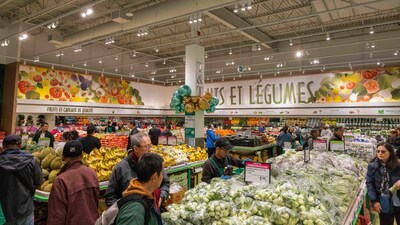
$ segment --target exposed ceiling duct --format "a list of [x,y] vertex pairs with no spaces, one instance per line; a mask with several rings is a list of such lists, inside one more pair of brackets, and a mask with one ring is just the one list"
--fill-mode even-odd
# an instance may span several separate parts
[[135,12],[131,19],[131,21],[123,24],[117,22],[111,21],[68,36],[64,38],[63,42],[54,45],[56,47],[61,48],[71,46],[75,44],[80,43],[106,35],[114,34],[118,32],[122,32],[158,24],[162,21],[167,21],[184,16],[189,15],[196,12],[207,11],[217,8],[223,7],[235,3],[235,0],[218,0],[212,1],[190,0],[170,0]]

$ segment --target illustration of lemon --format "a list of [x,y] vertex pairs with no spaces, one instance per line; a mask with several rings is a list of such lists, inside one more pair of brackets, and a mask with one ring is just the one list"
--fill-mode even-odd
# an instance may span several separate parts
[[332,102],[333,100],[332,96],[327,96],[326,99],[327,102]]
[[338,88],[334,88],[332,91],[332,92],[334,95],[338,95],[339,93],[339,89]]
[[357,83],[361,81],[362,79],[362,75],[359,73],[356,72],[354,73],[348,77],[348,80],[353,81],[351,82]]
[[335,95],[333,99],[334,102],[341,102],[342,101],[342,97],[339,95]]
[[75,95],[79,92],[79,88],[76,86],[71,86],[70,89],[71,94],[74,95]]

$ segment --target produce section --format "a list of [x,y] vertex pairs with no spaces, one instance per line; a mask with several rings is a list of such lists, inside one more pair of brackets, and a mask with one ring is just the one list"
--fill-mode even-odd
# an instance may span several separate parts
[[357,191],[365,176],[366,170],[366,163],[345,155],[338,155],[334,153],[327,153],[311,152],[311,161],[307,164],[303,162],[303,153],[289,151],[282,155],[268,161],[272,163],[272,184],[247,184],[243,182],[243,175],[227,180],[215,179],[209,184],[202,183],[193,189],[187,191],[180,205],[174,204],[168,207],[169,212],[161,214],[167,225],[191,223],[196,224],[279,224],[283,225],[292,224],[342,224],[345,214],[356,195]]

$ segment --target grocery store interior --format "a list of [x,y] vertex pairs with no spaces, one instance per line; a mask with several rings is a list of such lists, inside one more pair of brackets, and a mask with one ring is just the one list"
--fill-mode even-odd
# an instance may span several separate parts
[[[367,191],[366,176],[369,161],[375,157],[378,143],[385,140],[400,149],[400,0],[99,0],[2,0],[0,5],[0,150],[5,135],[21,134],[23,150],[36,156],[47,176],[34,195],[35,224],[46,224],[49,196],[58,166],[50,167],[52,160],[60,160],[54,151],[65,142],[62,133],[77,130],[80,138],[86,137],[88,125],[94,125],[102,147],[82,156],[88,166],[96,171],[100,184],[99,213],[106,211],[104,194],[114,167],[126,157],[132,120],[140,132],[149,132],[152,127],[171,131],[173,135],[161,135],[151,151],[163,156],[165,169],[171,183],[169,197],[164,203],[163,222],[168,225],[195,224],[273,224],[379,224],[379,217]],[[231,156],[240,160],[250,160],[260,166],[234,167],[232,179],[215,179],[209,184],[202,181],[203,167],[207,160],[209,131],[218,138],[226,137],[233,146]],[[42,122],[47,122],[55,141],[50,149],[48,140],[32,141]],[[290,139],[282,141],[281,135],[287,127]],[[109,121],[114,129],[106,130]],[[332,140],[340,132],[340,139]]]

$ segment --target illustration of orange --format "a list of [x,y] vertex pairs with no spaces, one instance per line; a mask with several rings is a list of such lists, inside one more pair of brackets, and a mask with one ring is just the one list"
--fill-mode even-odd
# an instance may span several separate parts
[[368,80],[368,81],[364,83],[364,85],[366,88],[369,94],[373,93],[377,93],[375,92],[379,91],[379,85],[377,81],[375,80]]

